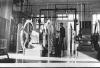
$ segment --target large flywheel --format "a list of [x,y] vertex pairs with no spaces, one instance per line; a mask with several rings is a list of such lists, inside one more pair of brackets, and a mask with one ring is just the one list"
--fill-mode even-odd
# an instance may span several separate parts
[[[20,35],[20,39],[23,50],[24,49],[29,48],[27,47],[31,44],[29,43],[31,38],[30,37],[31,34],[33,29],[33,24],[31,20],[26,20],[26,21],[23,27],[22,28]],[[27,26],[28,24],[28,28]]]

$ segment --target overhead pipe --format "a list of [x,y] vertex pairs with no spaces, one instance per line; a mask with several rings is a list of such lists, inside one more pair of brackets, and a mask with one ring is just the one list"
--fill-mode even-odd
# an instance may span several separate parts
[[[83,4],[84,6],[84,23],[85,25],[85,4]],[[85,27],[86,26],[84,26],[84,27]]]
[[[67,3],[63,4],[56,4],[48,3],[48,5],[78,5],[76,4],[65,4]],[[47,4],[40,4],[38,5],[22,5],[25,6],[47,6]],[[81,4],[82,3],[78,4],[81,5]]]
[[[39,17],[16,17],[19,18],[39,18]],[[53,16],[52,18],[57,18],[62,18],[62,15],[61,17]],[[46,15],[45,17],[41,17],[42,18],[46,18],[48,17]],[[50,18],[51,18],[50,16],[47,18]],[[67,18],[65,17],[63,16],[63,18]]]
[[75,12],[76,8],[68,8],[60,9],[56,8],[58,9],[40,9],[40,11],[53,11],[57,10],[55,11],[62,10],[74,10]]

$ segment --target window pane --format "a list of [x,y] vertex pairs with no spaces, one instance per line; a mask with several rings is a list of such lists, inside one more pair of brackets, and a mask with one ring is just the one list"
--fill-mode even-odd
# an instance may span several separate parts
[[57,18],[57,20],[62,20],[62,18]]
[[63,20],[67,20],[67,18],[63,18]]
[[[57,20],[74,20],[75,16],[75,14],[70,14],[69,13],[67,18],[66,16],[68,15],[65,14],[60,14],[56,15],[58,16]],[[77,19],[79,19],[79,15],[77,14],[76,18],[77,16]],[[61,18],[59,18],[60,16]],[[62,16],[63,16],[64,17],[62,17]]]
[[100,14],[97,14],[97,19],[100,20]]
[[69,14],[68,16],[68,20],[73,20],[74,19],[73,16],[74,18],[73,14]]
[[62,14],[59,14],[56,16],[61,17],[62,17]]
[[96,18],[97,18],[95,13],[94,15],[93,13],[93,24],[95,24]]
[[67,14],[63,14],[64,18],[66,15]]
[[[76,14],[76,19],[79,19],[79,14]],[[75,13],[74,15],[74,20],[75,18]]]
[[[44,18],[41,18],[41,24],[44,24]],[[44,15],[41,15],[41,17],[44,17]],[[39,15],[36,16],[39,17]],[[38,17],[38,19],[39,19],[39,18]]]
[[69,18],[65,17],[68,15],[64,14],[63,15],[63,20],[67,20]]

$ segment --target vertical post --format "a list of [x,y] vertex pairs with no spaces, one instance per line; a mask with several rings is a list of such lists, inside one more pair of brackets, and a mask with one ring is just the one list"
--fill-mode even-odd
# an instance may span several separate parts
[[23,0],[19,0],[21,1],[21,12],[23,8]]
[[32,5],[31,7],[31,15],[32,13]]
[[[26,13],[27,11],[28,5],[27,7],[26,5]],[[27,2],[27,6],[28,4],[28,0],[26,0]]]
[[[55,11],[55,17],[56,15],[56,10]],[[55,9],[56,9],[56,5],[55,4]]]
[[[50,38],[49,34],[50,36],[49,31],[48,29],[48,41],[47,39],[48,43],[48,58],[50,55],[50,51],[49,53],[50,49],[50,40],[49,36]],[[48,20],[49,12],[49,11],[47,11],[47,18]],[[47,10],[48,8],[48,2],[47,4]],[[51,25],[49,24],[48,24],[49,26]],[[49,27],[48,28],[49,30]],[[49,63],[49,60],[48,61]]]
[[85,4],[83,4],[84,6],[84,29],[85,27]]
[[76,31],[76,21],[77,23],[76,14],[77,10],[75,8],[75,15],[74,26],[74,31]]
[[[81,28],[80,33],[82,34],[82,27],[83,29],[82,24],[82,15],[83,17],[82,10],[82,5],[84,4],[81,4],[81,23],[80,21],[81,25],[80,24]],[[80,36],[82,37],[82,35]]]
[[[50,45],[50,33],[49,35],[50,31],[49,30],[50,24],[48,24],[48,58],[50,55],[49,56],[50,51],[49,53],[50,49],[49,47]],[[47,19],[47,21],[48,21],[48,20]]]
[[41,17],[41,11],[40,9],[39,21],[39,44],[40,42],[40,29]]
[[[75,31],[74,37],[78,36],[77,35],[77,31],[76,28],[77,24],[76,26],[77,22],[76,16],[77,10],[76,8],[75,10],[75,16],[74,27],[74,33]],[[76,40],[74,38],[74,54],[76,58],[77,51],[76,44]]]
[[[80,25],[79,21],[80,23],[80,19],[79,17],[77,22],[78,22],[77,30],[77,34],[79,34],[79,29]],[[79,4],[77,2],[77,11],[79,11]],[[79,15],[79,12],[76,13]]]
[[[56,27],[57,20],[56,16],[57,18],[56,14],[57,16],[56,11],[55,9],[55,18],[53,28],[54,32],[54,36],[53,41],[54,47],[56,44]],[[56,10],[56,6],[55,4],[55,8]],[[55,47],[55,49],[56,49],[56,48]],[[56,53],[56,52],[55,51],[55,53]]]
[[[48,20],[49,12],[49,11],[47,11],[47,18]],[[47,10],[48,8],[48,2],[47,4]]]

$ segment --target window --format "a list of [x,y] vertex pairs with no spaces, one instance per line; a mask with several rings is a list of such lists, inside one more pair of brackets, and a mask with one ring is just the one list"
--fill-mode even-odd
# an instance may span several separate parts
[[[92,32],[94,32],[95,24],[97,20],[100,20],[100,14],[93,14],[92,17]],[[99,28],[99,27],[98,26],[98,28]]]
[[[44,18],[41,18],[41,24],[44,24]],[[44,17],[44,15],[41,15],[41,17]],[[39,15],[35,16],[37,17],[39,17]],[[38,19],[39,19],[40,18],[38,18]]]
[[58,17],[57,20],[62,20],[61,16],[62,18],[62,14],[58,14],[57,17]]
[[75,15],[72,14],[68,15],[68,20],[74,20],[74,16]]
[[[36,29],[39,29],[39,21],[38,23],[39,18],[37,18],[36,21]],[[41,18],[41,24],[45,24],[44,23],[44,18]],[[43,25],[41,25],[40,28],[41,29],[43,29]],[[41,15],[41,17],[44,17],[44,15]],[[39,17],[39,15],[35,16],[38,17]]]
[[[58,17],[57,20],[74,20],[75,16],[75,14],[68,14],[68,18],[66,14],[58,14],[57,17]],[[77,13],[76,18],[79,19],[79,15]]]

